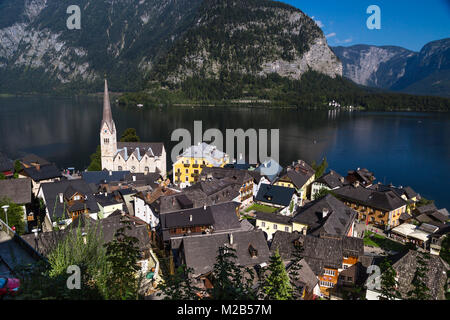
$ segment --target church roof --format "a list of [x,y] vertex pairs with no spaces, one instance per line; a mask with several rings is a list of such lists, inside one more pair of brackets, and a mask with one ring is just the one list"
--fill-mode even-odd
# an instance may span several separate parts
[[103,118],[101,127],[103,128],[104,124],[106,123],[110,131],[115,131],[115,125],[112,116],[108,87],[107,80],[105,79],[104,97],[103,106]]
[[134,155],[137,159],[139,161],[146,155],[151,158],[158,156],[158,157],[162,155],[164,146],[163,143],[156,143],[134,142],[118,142],[117,145],[118,151],[117,149],[117,154],[119,154],[123,157],[126,162],[130,156]]

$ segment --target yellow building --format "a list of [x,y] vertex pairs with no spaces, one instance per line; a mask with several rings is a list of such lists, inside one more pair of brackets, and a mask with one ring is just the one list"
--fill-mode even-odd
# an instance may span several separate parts
[[285,187],[292,188],[296,190],[301,200],[300,206],[304,205],[303,204],[304,200],[306,200],[311,192],[311,185],[315,179],[315,170],[304,161],[300,160],[288,167],[287,167],[286,171],[275,181],[274,185]]
[[260,229],[267,235],[267,239],[270,240],[272,239],[274,234],[278,231],[286,232],[291,233],[293,232],[292,217],[290,217],[279,214],[273,213],[257,212],[255,213],[256,223],[256,227]]
[[184,153],[177,157],[177,161],[173,165],[173,182],[182,188],[189,186],[197,182],[201,173],[203,168],[208,167],[224,167],[229,161],[229,156],[223,152],[219,150],[214,146],[203,143],[198,143],[200,144],[188,148]]

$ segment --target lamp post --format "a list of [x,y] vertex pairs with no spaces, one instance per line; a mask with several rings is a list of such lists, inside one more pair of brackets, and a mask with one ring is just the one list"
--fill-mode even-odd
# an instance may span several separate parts
[[8,221],[8,217],[7,213],[9,206],[10,205],[6,205],[2,206],[3,211],[4,209],[6,220],[6,225],[9,226]]

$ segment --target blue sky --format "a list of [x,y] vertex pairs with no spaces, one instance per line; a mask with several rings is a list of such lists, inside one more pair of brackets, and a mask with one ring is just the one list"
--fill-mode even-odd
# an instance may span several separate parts
[[[403,47],[411,50],[418,51],[428,42],[450,37],[450,0],[357,0],[281,0],[298,8],[315,19],[327,37],[330,46],[346,46],[358,44],[383,45],[394,45]],[[381,10],[381,30],[368,30],[366,22],[370,15],[365,12],[370,5],[378,5]]]

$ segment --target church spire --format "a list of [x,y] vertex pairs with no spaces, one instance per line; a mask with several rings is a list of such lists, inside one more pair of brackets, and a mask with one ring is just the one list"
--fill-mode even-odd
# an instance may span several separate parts
[[111,131],[115,130],[115,127],[114,122],[112,118],[112,114],[111,109],[109,95],[108,86],[106,78],[105,79],[104,95],[103,108],[103,115],[102,126],[105,122]]

